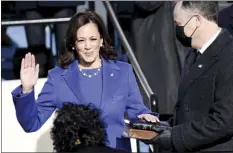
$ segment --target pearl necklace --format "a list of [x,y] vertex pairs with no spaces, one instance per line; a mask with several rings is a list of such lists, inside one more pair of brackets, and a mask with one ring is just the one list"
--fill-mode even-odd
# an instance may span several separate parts
[[83,76],[91,78],[97,75],[100,71],[101,67],[100,66],[97,70],[97,71],[92,74],[88,74],[84,72],[80,69],[80,71]]

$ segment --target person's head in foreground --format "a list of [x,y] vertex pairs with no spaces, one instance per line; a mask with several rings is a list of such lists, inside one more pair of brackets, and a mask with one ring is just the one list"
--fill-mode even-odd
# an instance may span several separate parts
[[214,35],[212,34],[219,30],[217,23],[218,2],[216,1],[180,1],[176,3],[173,14],[174,14],[174,21],[176,25],[176,34],[179,41],[185,46],[194,48],[198,49],[202,47],[205,43],[208,40]]
[[105,146],[106,138],[107,135],[105,130],[105,126],[104,122],[99,118],[101,114],[99,110],[95,108],[90,105],[86,106],[84,105],[80,105],[69,103],[65,103],[61,109],[56,111],[57,115],[53,123],[53,127],[51,130],[51,135],[53,142],[54,150],[57,152],[75,152],[84,147],[99,146]]

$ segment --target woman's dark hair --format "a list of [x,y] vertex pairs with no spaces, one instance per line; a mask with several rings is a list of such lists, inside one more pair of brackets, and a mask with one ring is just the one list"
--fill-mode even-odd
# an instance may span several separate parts
[[80,147],[87,146],[105,146],[106,144],[106,140],[107,134],[105,130],[105,126],[104,122],[100,119],[101,112],[97,109],[88,104],[88,106],[69,103],[65,103],[61,109],[56,111],[57,115],[53,123],[53,127],[51,130],[51,137],[53,141],[54,150],[57,152],[70,152],[77,151]]
[[96,12],[92,11],[84,11],[86,12],[81,12],[75,15],[71,18],[69,22],[69,26],[66,34],[65,43],[65,47],[59,54],[58,64],[63,68],[67,68],[67,67],[73,60],[78,58],[78,56],[77,52],[75,48],[75,42],[77,39],[76,33],[79,28],[89,23],[93,23],[97,25],[101,38],[103,38],[103,45],[100,49],[100,54],[104,59],[108,60],[110,59],[115,60],[116,58],[116,54],[114,51],[112,46],[110,45],[111,43],[107,30],[105,27],[104,21],[102,19]]

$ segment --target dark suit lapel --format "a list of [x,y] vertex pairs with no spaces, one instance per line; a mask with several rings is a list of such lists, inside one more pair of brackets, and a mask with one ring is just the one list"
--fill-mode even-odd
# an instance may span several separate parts
[[[66,71],[62,74],[63,76],[63,78],[71,90],[73,92],[80,102],[81,103],[85,104],[85,100],[83,96],[80,91],[81,91],[79,79],[78,62],[77,60],[76,60],[72,62],[69,66],[67,70],[64,70]],[[66,96],[65,94],[64,96]]]
[[193,83],[199,77],[206,71],[209,70],[212,65],[217,61],[218,55],[230,40],[230,34],[226,31],[228,30],[223,29],[222,31],[212,44],[211,44],[201,56],[195,64],[193,64],[189,72],[180,85],[179,91],[178,94],[178,100],[179,100],[183,97],[185,93],[188,89]]
[[212,57],[208,57],[204,56],[204,53],[200,58],[191,68],[189,72],[182,82],[179,90],[179,96],[178,94],[179,100],[182,96],[183,98],[183,95],[188,88],[188,87],[192,85],[193,82],[206,71],[209,70],[210,67],[215,63],[217,58]]
[[107,102],[111,102],[113,95],[118,88],[118,80],[120,76],[120,71],[121,69],[116,65],[114,61],[108,61],[103,58],[102,57],[103,73],[103,87],[102,94],[101,105],[101,109],[103,109]]

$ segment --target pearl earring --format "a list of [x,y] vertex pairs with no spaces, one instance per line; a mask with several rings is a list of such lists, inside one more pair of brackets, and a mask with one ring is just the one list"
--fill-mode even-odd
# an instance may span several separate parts
[[74,46],[73,48],[72,46],[72,50],[75,50]]

